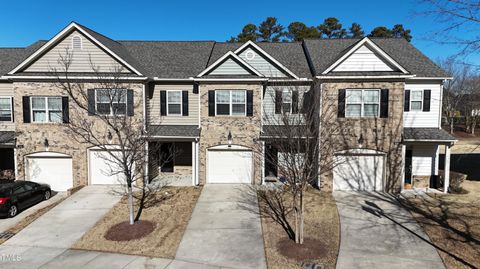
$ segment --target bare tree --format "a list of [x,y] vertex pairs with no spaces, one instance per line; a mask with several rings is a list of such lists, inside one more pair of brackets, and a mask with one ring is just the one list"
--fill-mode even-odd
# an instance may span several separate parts
[[[271,174],[275,176],[283,184],[274,188],[260,189],[258,196],[262,202],[267,205],[266,215],[272,218],[284,228],[289,237],[299,244],[304,244],[304,219],[305,207],[309,205],[305,204],[305,193],[308,187],[317,185],[319,165],[319,153],[331,150],[332,145],[323,140],[328,139],[331,134],[321,134],[319,128],[319,98],[310,86],[296,86],[279,84],[267,88],[265,95],[265,107],[271,107],[270,111],[265,111],[263,117],[265,142],[265,147],[257,150],[259,156],[263,159]],[[323,163],[322,173],[326,173],[333,168],[333,161],[331,164]],[[290,223],[288,216],[293,211],[294,223]]]
[[480,77],[476,75],[475,76],[471,76],[467,79],[464,87],[465,91],[465,100],[462,105],[463,109],[463,113],[465,117],[465,121],[466,131],[473,135],[475,134],[475,129],[477,125],[480,121]]
[[[117,65],[106,71],[95,65],[90,58],[92,80],[79,79],[71,74],[70,70],[73,60],[73,53],[67,49],[64,54],[59,56],[58,63],[59,67],[51,68],[56,75],[55,86],[62,90],[69,97],[70,105],[67,128],[73,139],[92,148],[98,149],[102,153],[97,156],[104,160],[108,167],[106,171],[101,171],[107,176],[116,178],[117,182],[123,186],[122,190],[117,189],[113,191],[128,196],[129,219],[130,225],[140,219],[143,209],[149,206],[156,197],[155,193],[161,189],[167,183],[150,184],[147,174],[148,148],[149,135],[144,124],[143,113],[134,113],[134,109],[141,109],[142,99],[141,95],[134,98],[136,88],[139,93],[139,84],[135,85],[125,78],[125,71],[122,66]],[[135,214],[134,208],[134,200],[137,200],[138,208]],[[168,156],[165,160],[173,156]]]

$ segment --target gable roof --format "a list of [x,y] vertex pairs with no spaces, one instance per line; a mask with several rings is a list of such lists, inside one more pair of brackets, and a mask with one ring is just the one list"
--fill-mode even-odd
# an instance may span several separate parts
[[[32,54],[25,59],[7,74],[14,74],[24,69],[40,57],[52,47],[56,45],[57,42],[76,29],[83,34],[93,42],[109,54],[115,59],[132,71],[138,75],[143,75],[137,68],[141,68],[139,64],[128,54],[120,44],[90,29],[73,22],[66,27]],[[125,57],[127,59],[123,59],[121,56]],[[132,64],[136,65],[136,69]]]
[[[411,44],[403,38],[370,38],[370,40],[410,73],[419,77],[449,77],[449,75],[418,50]],[[323,72],[334,63],[343,55],[353,48],[361,39],[310,39],[304,41],[305,46],[310,57],[311,65],[316,76],[322,75]]]
[[228,51],[228,52],[216,61],[213,63],[199,74],[198,73],[198,77],[203,77],[201,76],[207,75],[211,73],[223,64],[229,60],[233,61],[245,70],[246,72],[259,77],[264,77],[262,74],[246,62],[237,55],[231,51]]

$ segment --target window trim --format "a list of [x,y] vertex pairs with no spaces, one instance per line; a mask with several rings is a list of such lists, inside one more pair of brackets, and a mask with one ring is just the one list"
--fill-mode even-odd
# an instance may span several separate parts
[[[381,90],[379,89],[346,89],[345,94],[345,118],[376,118],[380,117],[381,96]],[[365,90],[366,91],[376,91],[378,94],[378,99],[376,103],[372,102],[364,102],[363,98]],[[348,103],[348,92],[351,91],[361,91],[361,101],[352,103],[352,102]],[[360,116],[348,116],[347,109],[349,104],[361,105],[360,106]],[[377,112],[375,116],[365,116],[364,113],[365,109],[364,108],[365,105],[377,105],[378,107]]]
[[[215,116],[220,116],[239,117],[246,117],[247,113],[247,92],[246,90],[238,89],[219,89],[215,90]],[[221,115],[217,114],[217,93],[219,92],[222,91],[229,92],[229,102],[228,100],[229,108],[229,114]],[[242,103],[233,103],[232,96],[232,92],[234,91],[239,91],[244,93],[245,101]],[[233,110],[233,105],[235,104],[243,104],[244,106],[244,113],[242,114],[232,114]],[[228,104],[226,103],[218,103],[221,104]]]
[[[183,114],[183,91],[181,90],[167,90],[166,93],[166,116],[182,116]],[[180,113],[173,113],[173,114],[169,112],[169,104],[168,97],[170,92],[179,92],[180,94],[180,102],[178,103],[172,103],[170,104],[175,104],[180,105]]]
[[9,99],[10,107],[10,120],[8,121],[0,121],[0,123],[13,123],[14,116],[13,113],[13,101],[12,103],[13,96],[0,96],[0,99],[7,99],[7,98]]
[[[424,98],[424,90],[410,90],[410,97],[409,108],[409,112],[423,112]],[[413,92],[421,92],[421,96],[420,100],[413,100]],[[421,104],[420,108],[418,109],[412,109],[412,102],[420,102]]]
[[[59,124],[63,123],[64,112],[63,110],[62,97],[64,96],[30,96],[30,115],[31,123],[38,124]],[[34,114],[33,103],[33,99],[36,98],[44,98],[45,100],[45,110],[35,109],[35,111],[45,111],[46,115],[45,117],[46,121],[35,121],[33,114]],[[48,99],[50,98],[59,98],[61,102],[61,109],[59,110],[50,110],[48,107]],[[62,116],[61,121],[57,122],[52,121],[51,122],[49,112],[52,111],[56,111],[56,112],[60,111]]]
[[[282,98],[281,109],[283,113],[292,114],[293,110],[293,90],[287,89],[283,89],[282,92]],[[286,93],[290,95],[290,102],[285,102],[285,95]],[[284,104],[288,104],[290,105],[290,109],[289,111],[285,111],[284,108]]]
[[[112,116],[110,117],[117,116],[126,116],[127,114],[128,105],[127,94],[127,90],[126,88],[112,89],[100,88],[96,88],[95,90],[94,88],[95,102],[95,113],[102,116]],[[97,98],[97,94],[99,90],[104,90],[108,91],[113,90],[120,90],[125,92],[125,113],[123,114],[114,114],[113,111],[113,107],[111,106],[109,107],[110,111],[110,113],[109,114],[99,113],[97,103],[98,105]],[[106,103],[102,103],[100,104],[104,104]]]

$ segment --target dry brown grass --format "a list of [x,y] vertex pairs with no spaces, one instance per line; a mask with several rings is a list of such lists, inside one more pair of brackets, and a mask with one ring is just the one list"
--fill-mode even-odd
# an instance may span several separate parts
[[433,243],[436,247],[447,268],[480,268],[480,202],[479,198],[480,190],[480,182],[467,181],[461,186],[470,192],[465,195],[452,194],[448,195],[439,195],[431,199],[419,198],[409,200],[412,213],[417,221],[421,224]]
[[[16,234],[29,225],[44,214],[57,205],[67,198],[68,197],[64,197],[53,203],[47,206],[40,209],[26,217],[16,224],[8,229],[6,232]],[[0,244],[2,244],[8,240],[3,238],[1,239],[0,240]]]
[[[305,237],[321,241],[322,245],[326,246],[326,251],[323,256],[320,256],[313,260],[308,261],[324,264],[326,268],[335,268],[339,248],[340,238],[340,228],[338,212],[335,201],[331,193],[326,193],[313,189],[309,189],[306,194],[305,221]],[[262,225],[265,248],[268,268],[301,268],[301,262],[293,259],[290,259],[282,255],[277,248],[277,244],[288,237],[284,229],[278,224],[268,217],[262,216]],[[260,201],[260,207],[262,211],[266,210],[262,205],[262,201]],[[293,225],[293,220],[290,221]]]
[[185,230],[193,210],[201,191],[201,187],[167,187],[158,196],[165,196],[167,191],[169,198],[151,207],[144,209],[140,219],[150,221],[156,223],[156,227],[154,231],[148,235],[140,239],[122,242],[106,240],[104,236],[112,226],[128,219],[128,211],[126,201],[123,200],[116,205],[81,238],[74,244],[72,248],[78,249],[102,251],[145,256],[167,258],[174,258],[177,249]]

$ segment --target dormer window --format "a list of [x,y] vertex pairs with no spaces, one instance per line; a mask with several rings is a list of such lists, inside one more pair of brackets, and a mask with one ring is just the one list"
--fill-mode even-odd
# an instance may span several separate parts
[[72,42],[72,46],[73,50],[81,50],[82,48],[82,38],[78,35],[74,36],[73,35]]

